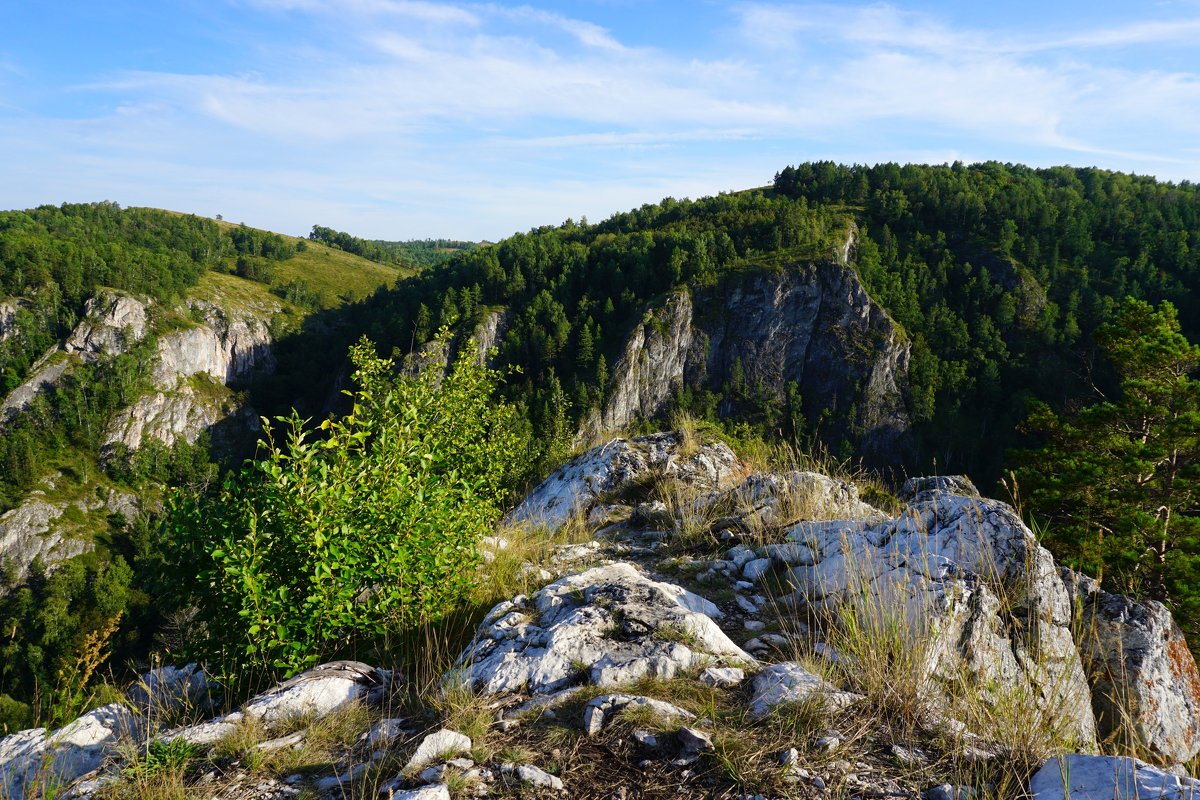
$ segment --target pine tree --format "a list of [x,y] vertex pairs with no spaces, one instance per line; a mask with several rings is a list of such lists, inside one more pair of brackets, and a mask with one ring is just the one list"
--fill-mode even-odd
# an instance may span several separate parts
[[1040,449],[1018,454],[1017,480],[1035,515],[1050,523],[1047,543],[1071,565],[1100,576],[1116,590],[1167,602],[1186,631],[1200,631],[1200,440],[1200,382],[1190,377],[1200,363],[1200,348],[1182,336],[1175,308],[1165,301],[1157,309],[1142,301],[1127,300],[1115,321],[1098,329],[1096,340],[1119,381],[1119,394],[1060,417],[1044,404],[1034,404],[1025,429],[1043,435],[1048,442]]

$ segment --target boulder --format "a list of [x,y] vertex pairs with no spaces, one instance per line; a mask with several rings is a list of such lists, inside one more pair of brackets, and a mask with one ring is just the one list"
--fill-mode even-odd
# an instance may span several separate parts
[[749,708],[751,718],[760,720],[781,704],[811,700],[815,700],[835,709],[844,708],[860,699],[858,695],[842,691],[822,678],[811,673],[795,662],[781,662],[769,666],[758,673],[752,681],[753,692]]
[[1074,754],[1048,760],[1031,780],[1028,794],[1035,800],[1193,800],[1200,797],[1200,782],[1190,777],[1182,777],[1133,758]]
[[445,760],[460,753],[469,752],[472,746],[472,740],[465,735],[448,729],[442,729],[424,737],[417,749],[401,771],[405,774],[414,774],[428,766]]
[[1078,641],[1091,685],[1093,705],[1101,737],[1131,733],[1137,745],[1171,763],[1189,762],[1200,750],[1200,672],[1181,632],[1164,604],[1153,601],[1139,602],[1101,590],[1096,580],[1064,569],[1064,580],[1072,592],[1079,620]]
[[909,482],[913,499],[898,518],[876,523],[860,520],[800,523],[789,530],[787,538],[804,548],[798,552],[766,551],[784,563],[795,563],[787,575],[797,590],[790,602],[832,615],[849,610],[871,620],[903,625],[915,645],[924,646],[933,702],[938,705],[965,682],[990,706],[1031,703],[1032,710],[1060,726],[1060,732],[1083,748],[1095,746],[1096,730],[1087,681],[1073,636],[1071,601],[1053,560],[1009,505],[954,492],[971,490],[961,480],[916,479]]
[[22,731],[0,739],[0,795],[8,800],[41,797],[48,787],[65,785],[97,769],[122,741],[132,741],[136,734],[135,717],[128,708],[119,704],[111,704],[85,714],[68,725],[49,734],[43,729]]
[[291,720],[308,715],[323,716],[355,702],[374,704],[380,702],[391,686],[392,676],[391,672],[354,661],[336,661],[320,665],[298,675],[252,698],[239,711],[202,723],[170,731],[161,738],[165,740],[180,738],[197,745],[211,745],[234,730],[244,717],[258,721],[269,731]]
[[661,433],[630,439],[616,439],[588,451],[559,468],[530,493],[505,519],[511,525],[539,525],[555,531],[576,513],[586,515],[598,501],[631,487],[638,481],[652,478],[656,475],[667,476],[702,491],[713,491],[724,487],[744,474],[744,466],[728,446],[718,442],[703,443],[690,452],[684,447],[680,436],[674,433]]
[[523,598],[502,602],[491,610],[447,680],[462,680],[482,693],[523,692],[548,695],[579,681],[612,688],[645,677],[669,678],[684,670],[723,661],[750,663],[754,660],[724,634],[714,619],[723,615],[714,604],[677,586],[648,578],[630,563],[618,562],[568,576],[545,587],[527,600]]

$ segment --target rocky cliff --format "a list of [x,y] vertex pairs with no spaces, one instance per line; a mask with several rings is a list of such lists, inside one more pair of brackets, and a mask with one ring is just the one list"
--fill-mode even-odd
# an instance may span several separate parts
[[[0,426],[22,412],[39,394],[52,391],[76,366],[117,356],[154,333],[156,315],[168,315],[176,321],[157,334],[151,370],[153,388],[113,416],[104,441],[106,454],[121,444],[132,452],[152,438],[167,446],[181,440],[193,443],[203,431],[214,431],[218,445],[252,437],[258,430],[258,417],[234,386],[274,367],[269,319],[281,308],[275,301],[250,305],[194,298],[171,310],[156,308],[148,299],[106,290],[87,302],[83,318],[61,344],[45,354],[34,367],[29,377],[0,403]],[[12,564],[16,579],[24,578],[35,558],[50,566],[91,549],[91,533],[105,528],[104,514],[117,513],[129,519],[136,514],[136,498],[126,491],[116,491],[97,469],[79,468],[70,481],[53,475],[16,507],[0,516],[0,562]]]
[[910,351],[906,335],[878,304],[873,302],[847,262],[794,263],[784,268],[751,270],[732,276],[716,287],[674,293],[660,306],[650,310],[631,334],[612,374],[611,387],[602,409],[584,424],[581,439],[623,429],[636,419],[654,417],[681,385],[727,394],[719,411],[728,417],[737,410],[724,388],[739,382],[781,408],[786,403],[789,383],[798,389],[806,419],[826,422],[816,432],[834,445],[845,436],[870,464],[894,463],[907,451],[909,423],[904,397]]
[[257,415],[229,387],[246,382],[254,375],[272,371],[275,366],[269,322],[271,315],[279,312],[280,306],[247,310],[219,305],[209,301],[191,301],[186,306],[197,324],[162,335],[158,340],[153,377],[155,388],[115,417],[110,426],[105,445],[110,448],[119,444],[134,450],[149,436],[168,446],[181,439],[193,444],[201,433],[226,420],[240,421],[239,427],[245,433],[257,431]]

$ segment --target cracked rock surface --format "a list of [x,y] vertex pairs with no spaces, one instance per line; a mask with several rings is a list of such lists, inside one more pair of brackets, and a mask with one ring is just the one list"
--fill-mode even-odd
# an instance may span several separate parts
[[493,608],[458,663],[462,678],[478,691],[489,694],[508,692],[551,693],[581,680],[604,687],[618,686],[646,676],[668,679],[685,670],[718,662],[750,663],[755,660],[733,642],[714,621],[723,614],[713,603],[676,585],[650,579],[630,563],[618,562],[566,577],[543,588],[531,598],[506,601]]

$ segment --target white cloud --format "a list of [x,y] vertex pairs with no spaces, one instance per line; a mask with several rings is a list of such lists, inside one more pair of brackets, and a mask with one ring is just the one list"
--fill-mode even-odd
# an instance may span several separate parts
[[352,15],[369,17],[388,16],[404,17],[436,25],[460,25],[477,26],[480,22],[478,17],[463,7],[451,4],[428,2],[421,0],[246,0],[249,4],[262,8],[281,11],[299,11],[332,15]]
[[44,202],[111,197],[122,202],[204,211],[299,233],[315,222],[374,236],[498,236],[582,213],[594,218],[661,197],[706,194],[765,183],[783,165],[817,157],[857,162],[994,158],[1043,164],[1100,159],[1108,166],[1179,178],[1200,175],[1200,75],[1104,63],[1106,49],[1128,43],[1183,42],[1182,35],[1155,22],[1100,28],[1065,37],[977,31],[889,5],[730,5],[730,27],[705,51],[630,45],[618,30],[537,7],[374,0],[240,0],[267,14],[285,14],[298,31],[311,22],[313,36],[264,41],[233,73],[137,71],[99,77],[77,91],[111,103],[111,112],[80,121],[26,115],[0,122],[0,149],[13,155],[5,169],[6,192]]

